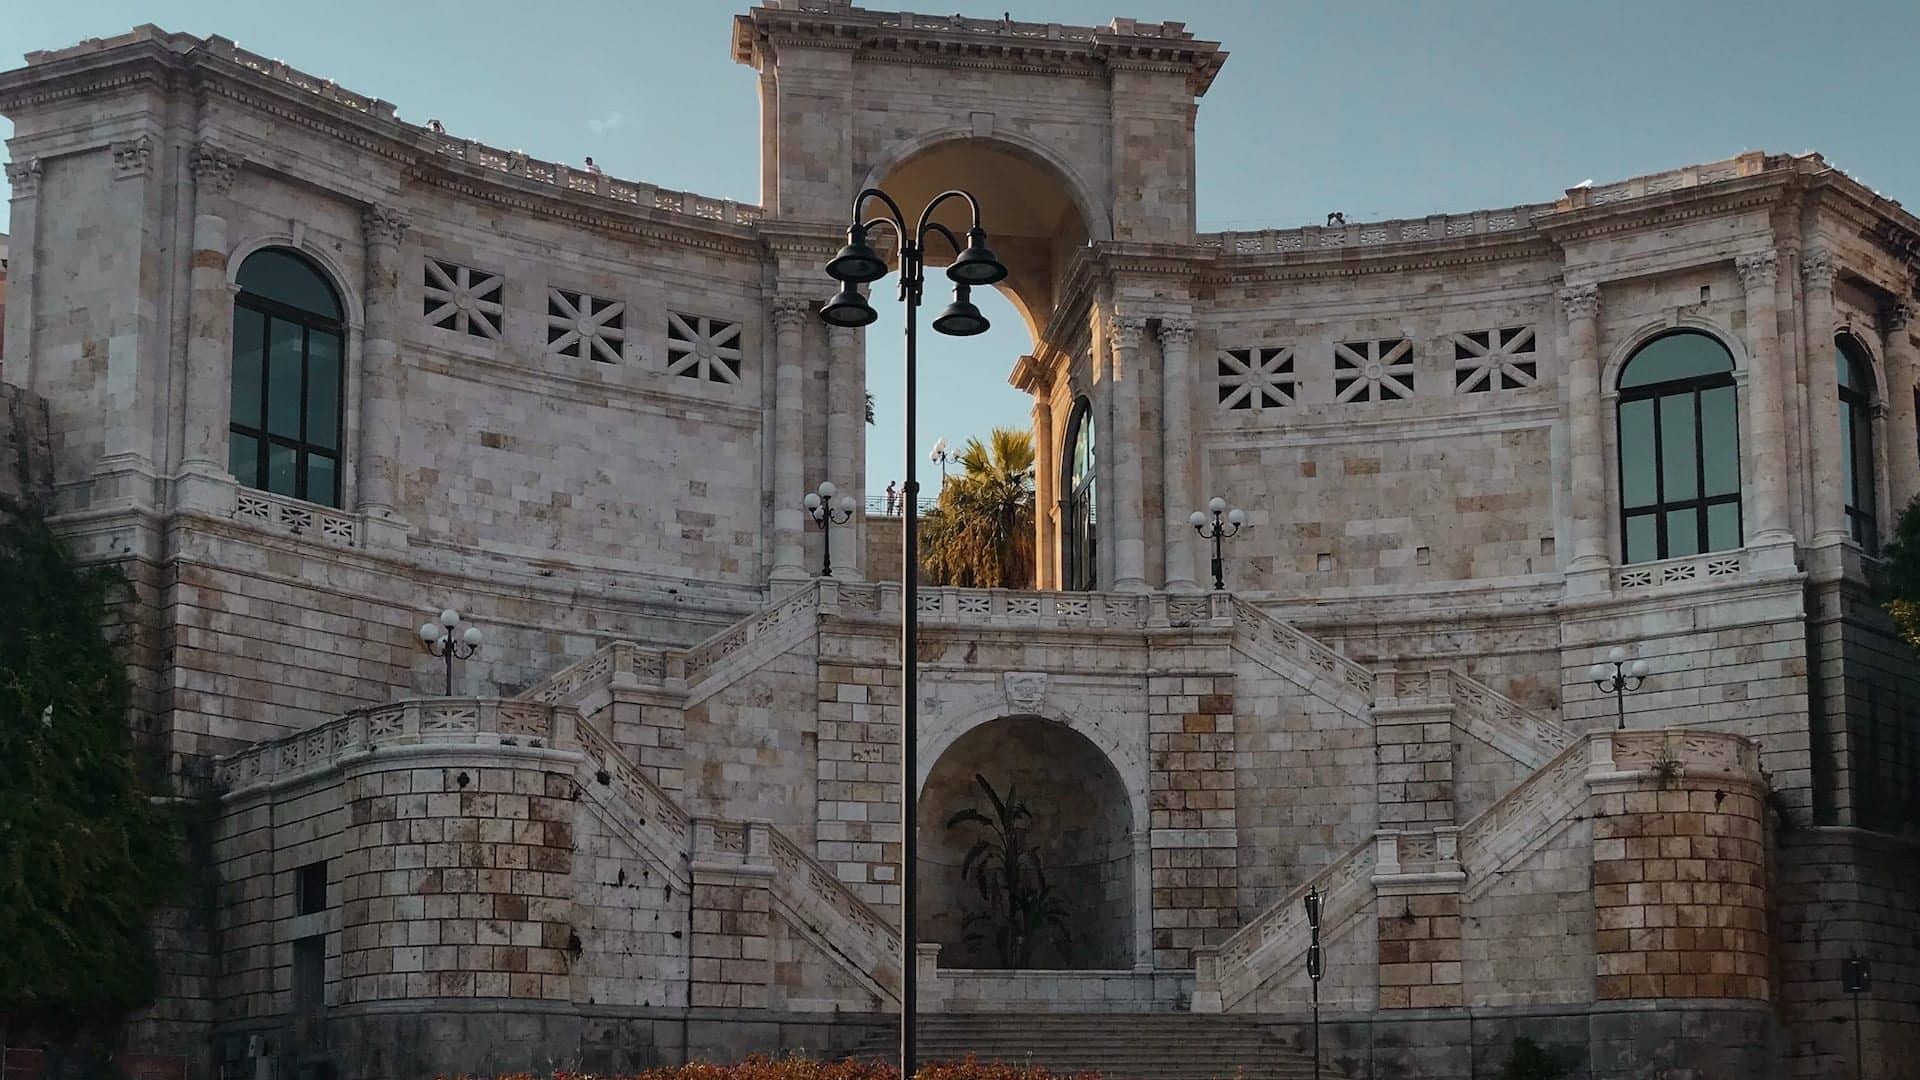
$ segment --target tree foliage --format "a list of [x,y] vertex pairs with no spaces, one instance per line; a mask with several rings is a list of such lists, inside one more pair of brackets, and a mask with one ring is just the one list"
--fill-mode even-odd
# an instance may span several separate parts
[[995,427],[985,445],[976,437],[969,438],[958,458],[963,471],[944,485],[935,507],[926,514],[921,533],[921,565],[927,584],[972,587],[1031,588],[1034,580],[1035,554],[1034,449],[1030,432]]
[[969,943],[991,939],[1005,968],[1020,969],[1030,966],[1036,946],[1050,940],[1063,957],[1070,952],[1072,941],[1064,902],[1053,892],[1032,842],[1033,814],[1011,786],[1004,800],[984,777],[976,773],[975,782],[987,800],[991,815],[969,806],[954,813],[947,822],[947,828],[972,827],[979,835],[962,862],[961,876],[974,882],[986,909],[968,914],[964,923]]
[[1920,498],[1903,509],[1896,522],[1893,537],[1885,549],[1880,582],[1885,598],[1885,608],[1895,623],[1901,635],[1915,651],[1920,651]]
[[152,797],[165,789],[158,762],[134,747],[128,725],[129,692],[125,669],[102,632],[101,618],[126,584],[117,570],[79,567],[37,512],[0,499],[0,686],[0,954],[0,1026],[39,1031],[57,1039],[85,1027],[97,1028],[152,1000],[157,977],[150,917],[178,879],[178,846],[171,814]]

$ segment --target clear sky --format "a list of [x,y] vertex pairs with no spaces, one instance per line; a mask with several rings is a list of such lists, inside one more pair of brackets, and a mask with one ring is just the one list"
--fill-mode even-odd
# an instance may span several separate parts
[[[1822,5],[1774,0],[1612,0],[1608,3],[1471,0],[1311,3],[1282,0],[879,0],[866,6],[997,17],[1090,24],[1118,15],[1180,20],[1233,53],[1200,109],[1198,195],[1203,230],[1315,224],[1336,209],[1355,221],[1550,200],[1579,181],[1616,179],[1755,149],[1786,153],[1813,149],[1892,198],[1920,198],[1920,142],[1912,128],[1914,43],[1920,40],[1920,3],[1871,0]],[[753,74],[728,59],[731,16],[745,5],[724,0],[582,0],[561,4],[472,0],[456,5],[415,1],[20,0],[0,20],[0,61],[152,21],[170,30],[224,34],[250,49],[395,103],[405,119],[439,118],[450,132],[555,160],[593,156],[609,173],[716,196],[757,202],[758,110]],[[1004,383],[1013,359],[1031,345],[1011,306],[994,296],[982,303],[996,329],[962,344],[940,338],[923,350],[921,461],[936,435],[955,442],[996,424],[1027,425],[1029,401]],[[888,304],[869,338],[870,372],[881,422],[870,432],[869,474],[874,492],[899,473],[898,305]]]

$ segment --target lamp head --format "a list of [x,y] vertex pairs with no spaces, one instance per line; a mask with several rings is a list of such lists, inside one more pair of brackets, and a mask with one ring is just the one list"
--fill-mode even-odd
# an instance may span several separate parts
[[837,488],[831,481],[823,481],[818,487],[818,494],[822,500],[832,500],[837,492]]
[[970,300],[970,285],[960,284],[955,287],[955,298],[940,315],[933,320],[932,325],[936,331],[949,336],[966,337],[979,335],[989,329],[990,323]]
[[1228,512],[1227,517],[1228,524],[1238,527],[1244,525],[1246,518],[1244,511],[1238,508],[1234,508]]
[[1322,907],[1322,897],[1315,886],[1303,899],[1303,904],[1309,925],[1315,927],[1319,926]]
[[460,615],[455,609],[445,609],[440,613],[439,620],[442,625],[450,630],[459,624],[460,619]]
[[829,325],[846,328],[857,328],[869,325],[877,320],[878,314],[851,283],[846,283],[828,302],[819,309],[819,316]]
[[854,223],[848,230],[848,242],[826,266],[827,274],[838,281],[850,284],[866,284],[877,280],[886,275],[888,265],[867,242],[864,227]]
[[1646,661],[1642,659],[1636,659],[1627,666],[1627,674],[1636,679],[1645,677],[1649,671],[1649,667]]
[[949,279],[955,283],[969,286],[994,284],[1006,278],[1009,272],[986,245],[986,232],[977,225],[968,230],[966,246],[948,267],[946,272]]
[[803,505],[806,510],[811,511],[817,510],[821,504],[821,496],[813,492],[808,492],[803,499]]
[[1204,527],[1207,520],[1207,516],[1204,512],[1196,510],[1190,514],[1188,521],[1193,527],[1198,528]]
[[1603,684],[1612,676],[1612,669],[1606,665],[1596,664],[1589,668],[1588,673],[1589,679],[1597,684]]
[[1222,498],[1217,496],[1210,499],[1208,505],[1209,512],[1216,514],[1224,512],[1227,508],[1226,501]]
[[441,640],[444,635],[444,631],[437,621],[429,621],[421,625],[418,630],[419,637],[423,644],[432,645]]
[[840,495],[838,502],[838,509],[844,514],[851,514],[854,510],[856,506],[856,500],[849,494]]
[[1627,655],[1625,651],[1622,647],[1616,646],[1610,649],[1607,656],[1608,662],[1617,664],[1625,661]]
[[481,644],[482,638],[482,634],[479,628],[474,626],[469,626],[465,631],[463,635],[463,640],[467,646],[476,648]]

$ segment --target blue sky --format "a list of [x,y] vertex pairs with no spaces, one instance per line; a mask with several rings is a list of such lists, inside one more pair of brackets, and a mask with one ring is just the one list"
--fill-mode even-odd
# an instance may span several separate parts
[[[865,5],[997,17],[1078,23],[1104,23],[1114,15],[1180,20],[1233,53],[1200,110],[1198,178],[1202,229],[1255,228],[1316,222],[1337,208],[1354,221],[1547,200],[1586,178],[1601,182],[1759,148],[1782,153],[1813,149],[1894,199],[1920,196],[1920,144],[1901,119],[1913,101],[1911,44],[1920,38],[1920,3],[1833,4],[1626,0],[1601,4],[1442,0],[1313,4],[1265,0],[934,0]],[[730,17],[744,6],[720,0],[595,0],[558,5],[478,0],[458,5],[356,0],[325,3],[93,0],[15,4],[0,24],[0,62],[147,22],[200,34],[221,33],[256,51],[393,102],[409,120],[441,119],[449,131],[554,160],[592,156],[611,173],[716,196],[758,201],[758,109],[753,74],[728,59]],[[996,424],[1026,425],[1030,402],[1005,384],[1005,372],[1030,343],[1010,305],[993,297],[982,303],[997,328],[969,342],[932,341],[923,356],[920,459],[938,434],[955,441]],[[892,304],[870,335],[870,375],[882,422],[870,431],[869,473],[876,491],[899,472],[898,320]]]

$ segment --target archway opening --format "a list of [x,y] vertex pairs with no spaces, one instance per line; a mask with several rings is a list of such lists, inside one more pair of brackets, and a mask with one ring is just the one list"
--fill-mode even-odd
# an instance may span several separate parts
[[[918,805],[919,941],[940,943],[942,967],[1112,970],[1132,967],[1134,869],[1131,808],[1123,780],[1101,750],[1087,738],[1061,724],[1037,717],[1001,718],[966,732],[943,753],[927,776]],[[962,874],[968,855],[981,841],[996,842],[990,829],[971,822],[949,825],[956,813],[971,807],[991,819],[999,817],[975,777],[984,777],[1003,800],[1018,800],[1031,812],[1022,837],[1045,881],[1048,894],[1068,932],[1064,943],[1050,926],[1033,933],[1025,964],[1013,962],[1007,916],[982,896],[977,877]]]

